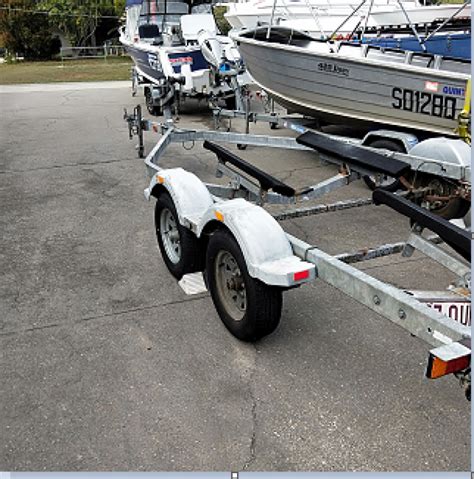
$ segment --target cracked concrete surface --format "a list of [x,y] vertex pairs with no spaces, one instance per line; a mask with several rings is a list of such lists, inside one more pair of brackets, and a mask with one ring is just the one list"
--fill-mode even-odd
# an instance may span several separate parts
[[[235,340],[220,323],[208,294],[187,298],[168,274],[157,252],[153,223],[153,205],[143,201],[143,189],[147,186],[143,162],[135,157],[134,142],[128,140],[122,107],[132,108],[137,101],[123,85],[0,87],[3,114],[0,120],[0,199],[2,236],[0,246],[0,470],[371,470],[468,470],[470,454],[470,408],[453,378],[430,382],[422,378],[428,347],[320,281],[285,293],[281,324],[275,333],[252,346]],[[406,221],[383,207],[369,207],[283,222],[286,230],[333,254],[405,239]],[[236,153],[298,187],[332,176],[335,169],[320,162],[315,154],[251,149]],[[445,271],[418,255],[410,259],[387,258],[362,266],[380,279],[412,288],[438,288],[440,278],[449,279]],[[163,161],[163,166],[183,166],[206,180],[213,180],[214,157],[197,145],[191,152],[173,144]],[[213,122],[200,105],[187,105],[178,125],[205,129]],[[356,184],[331,194],[327,202],[369,196],[363,184]],[[256,133],[271,132],[265,125],[254,127]],[[146,136],[148,151],[155,136]],[[292,135],[280,129],[273,134]]]
[[239,469],[242,471],[251,470],[252,465],[256,458],[257,438],[257,412],[258,400],[255,395],[254,387],[255,376],[257,372],[258,346],[254,345],[253,344],[255,351],[253,357],[254,358],[253,363],[243,370],[243,374],[247,377],[248,393],[250,400],[251,428],[251,433],[249,443],[249,454],[248,458]]

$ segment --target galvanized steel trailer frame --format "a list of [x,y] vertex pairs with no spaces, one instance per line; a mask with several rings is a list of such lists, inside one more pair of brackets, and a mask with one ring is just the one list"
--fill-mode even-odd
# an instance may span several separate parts
[[[455,321],[420,301],[417,297],[373,277],[357,269],[349,264],[402,252],[406,256],[410,256],[416,248],[457,275],[458,279],[457,286],[464,291],[466,301],[470,301],[470,264],[463,260],[448,253],[437,245],[441,240],[436,236],[428,238],[422,236],[422,229],[415,225],[407,242],[384,245],[364,251],[333,256],[289,234],[285,234],[294,255],[304,262],[314,265],[316,277],[333,286],[355,300],[433,346],[429,358],[440,358],[445,361],[470,355],[471,328]],[[273,216],[278,220],[319,214],[327,212],[364,206],[373,203],[370,198],[345,201],[332,204],[301,207],[301,201],[316,198],[372,172],[360,168],[356,171],[346,166],[338,174],[327,180],[298,192],[290,198],[274,192],[265,191],[256,183],[218,158],[216,175],[230,177],[230,185],[226,186],[208,183],[202,183],[211,194],[213,203],[209,216],[218,215],[231,201],[225,200],[240,198],[262,205],[266,203],[287,204],[296,204],[300,207]],[[301,150],[311,150],[291,138],[198,130],[180,130],[170,121],[163,123],[144,121],[139,108],[132,116],[126,116],[132,136],[137,133],[142,142],[143,131],[154,130],[162,136],[144,160],[152,183],[144,192],[147,199],[153,196],[155,187],[172,188],[174,169],[163,169],[159,163],[170,144],[177,143],[192,145],[199,141],[213,141],[237,144]],[[470,173],[469,168],[451,164],[442,164],[438,161],[427,162],[425,158],[418,158],[402,154],[393,155],[429,172],[444,170],[445,175],[454,179],[466,179]],[[199,224],[202,219],[192,215],[179,217],[180,223],[198,235],[204,229]],[[470,368],[455,373],[470,395]],[[302,132],[301,125],[288,123],[289,128]],[[340,160],[324,156],[327,160],[341,165]],[[179,194],[173,194],[173,200],[179,204]]]

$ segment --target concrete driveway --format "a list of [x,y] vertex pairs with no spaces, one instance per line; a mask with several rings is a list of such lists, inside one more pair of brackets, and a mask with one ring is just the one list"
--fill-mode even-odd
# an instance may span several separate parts
[[[430,382],[423,378],[428,346],[319,281],[285,294],[281,325],[275,333],[254,345],[242,343],[232,337],[222,325],[207,294],[188,298],[168,274],[157,250],[153,222],[153,205],[144,202],[145,170],[128,138],[122,110],[137,103],[123,84],[94,86],[14,87],[0,89],[1,116],[0,183],[1,232],[0,255],[0,470],[397,470],[468,470],[470,455],[470,406],[453,377]],[[406,238],[407,220],[382,207],[371,207],[285,222],[287,230],[333,254]],[[296,187],[332,175],[333,167],[321,164],[313,153],[277,152],[251,148],[242,155]],[[398,285],[414,288],[436,288],[450,276],[427,260],[417,256],[408,259],[395,257],[364,266],[371,274]],[[188,151],[177,145],[170,149],[163,164],[184,166],[207,180],[213,177],[213,157],[198,146]],[[180,126],[208,128],[211,117],[195,104],[181,116]],[[330,196],[329,200],[369,196],[363,184],[356,184]],[[153,144],[151,133],[147,138],[147,148]],[[270,132],[263,125],[255,131]]]

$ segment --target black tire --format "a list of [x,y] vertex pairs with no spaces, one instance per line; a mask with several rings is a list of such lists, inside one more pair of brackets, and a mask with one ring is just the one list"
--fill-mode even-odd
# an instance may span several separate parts
[[162,112],[160,107],[153,104],[153,100],[152,95],[150,88],[146,88],[145,91],[145,101],[147,110],[150,114],[154,116],[158,116],[162,115]]
[[[214,305],[222,321],[231,334],[243,341],[254,342],[271,333],[277,328],[280,320],[282,305],[282,292],[280,288],[267,285],[249,275],[243,255],[237,242],[231,233],[225,230],[218,230],[211,237],[208,244],[206,259],[206,272],[208,285]],[[227,261],[235,265],[236,269],[229,269]],[[222,278],[231,276],[224,286]],[[233,294],[237,299],[230,298]],[[230,286],[229,282],[234,282]]]
[[[431,212],[441,217],[449,220],[453,219],[464,218],[471,208],[471,202],[461,197],[454,197],[443,203],[444,202],[440,202],[427,206],[423,205],[423,198],[414,200],[418,205],[426,207]],[[413,180],[415,188],[424,187],[434,189],[434,194],[437,194],[441,196],[451,196],[453,192],[449,184],[444,186],[443,187],[444,182],[442,179],[433,177],[429,175],[418,175],[416,181]]]
[[472,204],[466,200],[462,198],[454,198],[449,200],[445,205],[439,208],[431,210],[431,212],[436,214],[441,217],[449,220],[452,219],[464,218],[464,217],[468,212]]
[[[385,182],[384,184],[379,184],[376,177],[371,175],[372,176],[364,176],[363,179],[367,186],[373,191],[378,188],[387,191],[391,192],[395,192],[402,188],[402,184],[398,179],[394,179],[390,177],[384,176]],[[405,151],[403,147],[397,142],[387,139],[380,139],[372,142],[368,145],[373,148],[384,149],[391,151],[399,152],[404,153]]]
[[237,103],[235,95],[234,96],[228,97],[224,99],[224,101],[226,109],[231,110],[233,111],[237,109]]
[[[183,275],[203,270],[203,256],[198,238],[189,230],[180,224],[174,203],[172,199],[168,193],[161,193],[158,198],[155,207],[155,227],[158,245],[166,266],[170,273],[177,279],[181,279]],[[170,237],[170,232],[175,234],[175,243]],[[173,229],[169,227],[170,223],[174,225]]]
[[237,149],[241,151],[245,150],[247,149],[247,145],[245,144],[237,144]]

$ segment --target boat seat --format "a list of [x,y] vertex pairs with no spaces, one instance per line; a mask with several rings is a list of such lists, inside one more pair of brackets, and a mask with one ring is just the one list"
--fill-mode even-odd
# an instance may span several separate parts
[[139,26],[139,37],[142,39],[152,39],[160,37],[160,31],[158,25],[154,24],[143,24]]
[[221,146],[206,140],[203,144],[204,148],[216,154],[219,160],[224,163],[229,162],[258,181],[262,189],[266,191],[271,190],[284,196],[291,197],[295,195],[295,190],[290,186],[275,178],[239,157],[225,148]]
[[437,234],[444,242],[450,246],[465,259],[470,262],[471,258],[471,233],[454,225],[447,220],[417,205],[403,197],[398,196],[393,193],[378,189],[374,191],[372,196],[374,204],[378,205],[383,204],[391,208],[409,218],[420,225],[427,228]]
[[351,166],[356,170],[360,167],[370,172],[386,174],[391,177],[398,178],[406,173],[410,172],[410,165],[399,160],[388,158],[382,154],[357,145],[346,143],[340,140],[331,138],[326,135],[314,132],[307,132],[295,138],[297,142],[320,152],[331,155],[337,158]]

